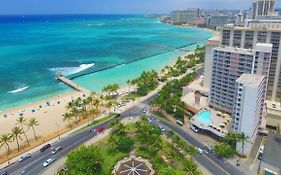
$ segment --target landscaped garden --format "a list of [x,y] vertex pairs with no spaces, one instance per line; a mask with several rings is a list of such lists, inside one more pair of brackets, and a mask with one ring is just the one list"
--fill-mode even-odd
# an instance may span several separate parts
[[113,168],[119,160],[130,156],[130,152],[134,152],[137,157],[142,157],[150,161],[154,170],[155,170],[157,175],[172,175],[201,174],[196,165],[192,160],[191,155],[196,154],[196,150],[191,146],[189,145],[173,132],[169,132],[168,136],[164,136],[159,128],[153,126],[148,123],[146,117],[142,117],[140,121],[132,124],[125,125],[118,120],[114,121],[111,125],[112,129],[110,136],[96,144],[87,147],[83,146],[69,153],[67,157],[66,167],[68,170],[67,175],[80,175],[84,174],[91,175],[111,175]]

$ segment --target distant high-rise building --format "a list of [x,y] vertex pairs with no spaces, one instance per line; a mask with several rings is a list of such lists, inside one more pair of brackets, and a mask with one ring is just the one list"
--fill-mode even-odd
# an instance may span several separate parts
[[197,8],[193,8],[195,9],[190,9],[178,11],[174,11],[170,13],[170,17],[173,22],[176,23],[190,23],[194,20],[198,20],[199,18],[200,10]]
[[272,45],[270,44],[256,44],[254,50],[250,49],[245,49],[230,47],[218,47],[213,49],[213,54],[211,80],[210,92],[209,105],[214,108],[228,113],[232,113],[234,107],[235,93],[235,82],[241,75],[245,73],[249,74],[253,73],[262,75],[268,76],[269,67],[271,55]]
[[264,116],[265,108],[265,104],[266,82],[265,77],[261,75],[251,74],[242,74],[236,81],[235,92],[235,96],[233,112],[232,117],[233,117],[232,124],[232,128],[235,133],[239,134],[243,134],[248,137],[247,142],[245,141],[243,147],[241,142],[238,142],[236,148],[237,151],[242,154],[249,155],[252,147],[252,144],[255,138],[256,132],[257,134],[258,127],[261,121]]
[[271,61],[270,66],[269,75],[267,85],[268,83],[267,94],[267,99],[270,100],[280,102],[281,100],[281,42],[280,44],[281,36],[281,23],[271,24],[267,22],[265,24],[257,22],[259,23],[253,23],[247,27],[239,27],[227,26],[222,29],[222,36],[221,45],[226,46],[237,48],[254,49],[254,46],[258,43],[264,43],[273,44]]
[[251,11],[251,19],[255,19],[259,16],[269,16],[274,14],[275,4],[276,3],[275,0],[258,0],[252,4]]
[[211,16],[210,19],[209,25],[212,26],[220,27],[224,26],[224,25],[229,23],[229,17],[227,16]]

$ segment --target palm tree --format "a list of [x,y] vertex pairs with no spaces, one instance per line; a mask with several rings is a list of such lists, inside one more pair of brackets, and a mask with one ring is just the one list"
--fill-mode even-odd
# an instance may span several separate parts
[[35,126],[39,126],[39,125],[38,121],[34,118],[30,118],[27,125],[29,128],[32,128],[35,140],[37,141],[37,136],[35,130]]
[[239,141],[243,142],[242,143],[241,147],[242,151],[243,155],[244,154],[244,150],[245,142],[250,138],[247,136],[243,133],[242,133],[237,136]]
[[66,113],[64,114],[63,115],[63,120],[66,121],[67,120],[69,124],[69,127],[71,127],[71,125],[70,121],[71,121],[73,117],[72,113]]
[[18,118],[17,122],[21,127],[21,128],[23,131],[23,133],[26,139],[28,145],[30,145],[29,142],[29,140],[26,134],[26,131],[24,130],[24,126],[26,123],[27,122],[26,119],[22,118],[24,117],[19,117],[21,118]]
[[25,133],[24,132],[23,129],[17,126],[15,126],[12,130],[11,138],[12,136],[13,140],[16,139],[17,145],[18,152],[20,150],[19,139],[21,139],[22,141],[21,134]]
[[[2,134],[0,137],[0,145],[1,149],[5,144],[7,151],[7,158],[9,156],[10,152],[10,148],[9,143],[12,142],[11,137],[11,135],[9,134]],[[9,164],[9,159],[8,162]]]
[[73,107],[70,112],[73,117],[74,115],[76,122],[77,124],[80,119],[80,112],[77,107]]

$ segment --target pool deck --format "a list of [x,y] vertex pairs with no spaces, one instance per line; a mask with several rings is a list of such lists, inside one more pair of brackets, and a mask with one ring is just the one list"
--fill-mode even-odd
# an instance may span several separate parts
[[205,110],[203,110],[199,111],[196,115],[193,116],[191,120],[190,120],[192,124],[203,130],[209,131],[220,137],[224,137],[227,134],[231,124],[231,120],[230,116],[226,114],[221,114],[223,113],[210,109],[207,110],[211,112],[211,114],[210,116],[212,123],[213,124],[209,125],[197,119],[199,114]]

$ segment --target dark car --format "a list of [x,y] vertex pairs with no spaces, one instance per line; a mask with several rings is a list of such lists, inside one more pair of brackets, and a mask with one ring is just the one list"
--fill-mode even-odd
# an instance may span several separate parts
[[119,118],[121,115],[120,114],[116,114],[114,118]]
[[0,175],[8,175],[8,173],[6,172],[2,172]]
[[51,144],[48,144],[44,146],[40,149],[40,152],[44,152],[46,150],[51,147]]
[[20,157],[19,162],[21,162],[30,158],[31,156],[31,154],[29,153],[25,155]]

